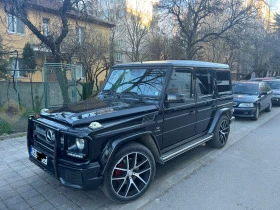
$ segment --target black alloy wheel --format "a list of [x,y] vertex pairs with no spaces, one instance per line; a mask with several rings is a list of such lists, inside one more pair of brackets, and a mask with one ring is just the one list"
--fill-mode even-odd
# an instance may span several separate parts
[[214,138],[207,142],[208,145],[213,147],[216,148],[222,148],[227,142],[229,136],[230,130],[230,122],[227,116],[223,115],[219,120],[216,127],[214,133]]
[[271,112],[272,108],[272,101],[270,101],[270,102],[267,108],[266,107],[266,112]]
[[136,143],[132,143],[122,147],[113,158],[113,162],[111,164],[109,168],[105,173],[104,180],[104,190],[106,195],[112,200],[120,202],[124,202],[136,199],[137,198],[142,195],[149,186],[153,179],[155,172],[155,163],[154,158],[151,152],[144,146],[140,144]]

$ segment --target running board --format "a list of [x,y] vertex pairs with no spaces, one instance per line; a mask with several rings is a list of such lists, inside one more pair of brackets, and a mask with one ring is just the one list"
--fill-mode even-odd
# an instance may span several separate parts
[[203,136],[199,138],[178,147],[173,149],[170,151],[162,155],[161,159],[165,162],[187,151],[191,149],[208,141],[212,139],[214,135],[215,134],[208,134],[205,136]]

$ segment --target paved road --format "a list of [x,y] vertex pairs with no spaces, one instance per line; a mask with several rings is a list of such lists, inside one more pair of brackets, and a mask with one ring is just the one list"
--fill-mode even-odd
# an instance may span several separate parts
[[[123,205],[113,203],[107,199],[100,190],[82,191],[64,187],[61,183],[30,162],[28,156],[26,145],[26,137],[13,138],[0,141],[0,209],[88,209],[122,209],[157,208],[168,207],[168,203],[164,204],[163,200],[169,200],[164,198],[172,192],[174,199],[179,195],[187,195],[184,198],[194,199],[190,203],[195,210],[196,205],[201,203],[212,194],[216,196],[228,199],[235,195],[228,194],[226,189],[222,190],[220,195],[218,190],[215,195],[211,190],[213,186],[212,182],[220,180],[223,181],[228,181],[228,187],[234,188],[239,182],[244,183],[243,177],[236,176],[230,185],[231,180],[219,176],[219,170],[229,168],[231,172],[238,176],[238,171],[233,171],[231,157],[238,158],[239,154],[234,155],[234,148],[244,141],[242,138],[267,122],[280,113],[280,107],[276,107],[269,113],[260,114],[260,118],[257,122],[246,119],[238,119],[232,124],[231,133],[228,144],[221,150],[212,149],[208,147],[201,146],[190,151],[170,161],[163,166],[159,165],[157,169],[156,177],[149,190],[139,199],[133,202]],[[191,191],[185,191],[182,189],[201,189],[206,186],[208,194],[202,199],[198,194]],[[246,202],[239,200],[236,204],[233,209],[247,209]],[[244,161],[244,167],[239,169],[245,169],[248,165],[246,161],[250,162],[254,160],[252,155],[251,159],[244,158],[239,161]],[[213,199],[212,206],[206,206],[212,209],[218,209],[214,207],[221,204]],[[268,134],[254,136],[259,141],[264,140]],[[242,190],[244,194],[251,190],[257,191],[252,183],[250,188]],[[200,183],[200,174],[208,179],[207,183]],[[185,203],[178,202],[177,208],[186,208]],[[250,152],[251,148],[249,143],[246,147]],[[196,182],[189,186],[188,185],[192,180]],[[266,165],[262,162],[259,166]],[[251,167],[257,167],[258,163]],[[255,199],[261,199],[260,195]],[[260,185],[267,187],[270,182],[266,185]],[[243,151],[238,152],[242,153],[247,154]],[[263,150],[261,154],[266,154]],[[256,182],[261,180],[256,178]],[[223,209],[228,209],[226,205]],[[184,184],[184,188],[180,186]],[[256,173],[263,171],[256,171]]]
[[165,210],[166,209],[191,209],[204,210],[211,209],[220,210],[243,209],[280,209],[280,201],[279,197],[280,193],[280,146],[279,129],[280,115],[278,115],[271,120],[258,128],[227,149],[216,158],[204,165],[202,168],[195,172],[175,186],[170,189],[166,193],[150,203],[143,208],[148,210],[157,209]]

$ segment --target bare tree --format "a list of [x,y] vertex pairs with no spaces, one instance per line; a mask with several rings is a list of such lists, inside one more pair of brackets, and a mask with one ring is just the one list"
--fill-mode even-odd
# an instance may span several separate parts
[[273,24],[274,32],[272,35],[274,41],[273,44],[272,51],[272,55],[269,62],[274,75],[280,76],[280,14],[276,14],[275,17],[275,23]]
[[7,50],[3,44],[2,38],[0,35],[0,79],[6,79],[8,77],[8,73],[10,69],[9,68],[9,64],[7,60],[8,51]]
[[183,45],[187,59],[194,59],[203,48],[203,44],[219,38],[226,32],[232,28],[237,26],[244,22],[248,18],[251,11],[251,6],[244,6],[244,2],[240,0],[231,0],[227,1],[217,0],[196,0],[192,1],[186,0],[172,0],[165,3],[159,7],[165,9],[175,18],[178,24],[178,31],[180,35]]
[[[3,0],[4,4],[4,9],[6,13],[16,17],[20,19],[39,40],[47,46],[50,50],[55,63],[60,63],[62,58],[61,45],[63,41],[66,37],[69,31],[68,18],[68,14],[73,10],[76,14],[78,9],[82,7],[83,0],[65,0],[61,1],[55,0],[40,0],[36,1],[37,7],[45,7],[47,4],[52,6],[50,9],[59,16],[60,20],[60,24],[58,25],[58,29],[57,34],[53,34],[46,36],[43,34],[43,30],[36,25],[30,18],[28,14],[28,9],[35,5],[32,0]],[[58,80],[62,94],[64,104],[70,103],[70,98],[68,94],[68,81],[66,75],[66,71],[58,70],[56,72]]]
[[107,37],[100,33],[99,33],[93,29],[89,30],[89,31],[85,32],[85,36],[82,42],[77,42],[75,34],[69,33],[69,36],[65,40],[62,46],[63,51],[65,52],[68,57],[69,61],[74,58],[79,61],[79,64],[81,64],[85,73],[86,83],[89,83],[95,86],[96,90],[99,91],[99,76],[105,72],[105,77],[107,76],[107,72],[110,66],[110,44]]

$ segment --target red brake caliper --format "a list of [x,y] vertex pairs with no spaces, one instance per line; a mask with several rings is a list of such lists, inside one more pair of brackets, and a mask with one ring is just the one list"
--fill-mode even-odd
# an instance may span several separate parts
[[[115,171],[115,177],[119,177],[121,175],[122,171],[117,169]],[[123,163],[119,163],[117,166],[118,168],[122,168],[124,166]]]

